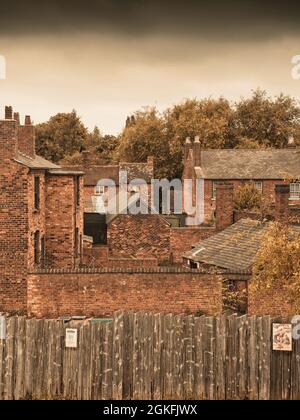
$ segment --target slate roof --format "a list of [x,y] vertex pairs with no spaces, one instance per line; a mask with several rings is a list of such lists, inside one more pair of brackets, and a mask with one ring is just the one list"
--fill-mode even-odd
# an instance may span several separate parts
[[32,158],[23,154],[19,152],[18,152],[17,156],[15,159],[15,161],[31,169],[60,169],[60,166],[57,165],[47,160],[40,156],[36,155],[35,158]]
[[[270,222],[264,222],[248,219],[243,219],[226,229],[199,243],[190,251],[184,254],[183,258],[202,263],[233,271],[247,271],[251,270],[254,259],[260,248],[261,244],[262,238]],[[300,227],[292,226],[293,230],[300,235]]]
[[212,179],[244,179],[248,180],[263,179],[284,179],[287,177],[292,177],[296,178],[300,177],[300,149],[279,149],[257,150],[224,149],[226,150],[201,150],[201,167],[195,167],[197,178]]
[[114,165],[92,165],[88,166],[80,165],[63,165],[64,170],[69,170],[82,171],[85,173],[84,182],[84,186],[96,186],[100,180],[108,179],[114,181],[115,185],[118,186],[120,182],[119,177],[119,171],[127,171],[128,177],[128,183],[134,179],[142,179],[149,183],[150,183],[153,176],[146,163],[121,163]]

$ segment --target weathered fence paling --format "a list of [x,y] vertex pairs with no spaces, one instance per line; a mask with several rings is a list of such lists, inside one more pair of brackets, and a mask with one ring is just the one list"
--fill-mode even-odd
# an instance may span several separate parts
[[[300,340],[293,342],[293,353],[272,352],[272,321],[270,317],[255,317],[228,315],[217,317],[130,313],[117,312],[111,322],[86,321],[65,323],[60,320],[41,320],[12,317],[7,319],[6,340],[0,340],[0,399],[152,399],[248,399],[257,400],[280,399],[300,399]],[[77,348],[65,348],[66,328],[78,328]]]

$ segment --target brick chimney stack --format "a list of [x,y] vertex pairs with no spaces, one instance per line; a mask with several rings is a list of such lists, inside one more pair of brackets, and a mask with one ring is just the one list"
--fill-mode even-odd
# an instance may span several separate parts
[[16,121],[17,125],[20,125],[20,117],[19,113],[15,112],[14,114],[14,118],[12,118]]
[[216,185],[216,230],[221,231],[232,225],[234,221],[234,186],[231,184],[220,184],[222,183]]
[[12,120],[13,118],[13,108],[10,106],[5,106],[5,120]]
[[193,148],[194,162],[194,166],[199,167],[201,166],[201,149],[200,136],[196,136],[194,140]]
[[289,207],[290,189],[290,185],[288,184],[277,184],[279,185],[275,185],[275,220],[283,224],[288,224],[289,220]]
[[35,128],[32,124],[30,116],[26,116],[25,119],[25,125],[20,125],[19,129],[19,133],[18,150],[25,155],[29,157],[34,158],[35,156]]
[[187,137],[185,143],[184,162],[185,161],[188,159],[190,151],[191,150],[193,149],[193,145],[190,138],[191,137]]
[[1,164],[7,161],[15,158],[17,153],[17,129],[16,122],[13,118],[13,111],[12,107],[5,106],[5,119],[0,121],[0,160]]
[[27,115],[26,117],[25,115],[25,126],[32,125],[31,121],[31,117]]

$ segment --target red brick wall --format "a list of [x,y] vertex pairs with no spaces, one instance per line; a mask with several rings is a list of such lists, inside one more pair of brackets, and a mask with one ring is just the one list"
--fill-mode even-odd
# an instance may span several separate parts
[[118,215],[108,226],[108,243],[110,255],[114,257],[154,257],[158,259],[160,263],[169,261],[170,257],[170,227],[159,215]]
[[225,229],[233,224],[234,197],[234,186],[231,184],[217,184],[216,187],[216,230],[221,231]]
[[9,162],[5,162],[0,158],[0,311],[24,312],[26,308],[27,285],[26,283],[28,256],[28,244],[29,240],[28,229],[28,189],[27,178],[28,170],[17,163]]
[[[46,225],[45,224],[45,203],[46,199],[45,194],[45,171],[31,171],[28,175],[28,218],[29,222],[28,249],[28,267],[31,268],[34,266],[34,235],[36,231],[40,231],[40,240],[45,234]],[[40,193],[39,208],[37,211],[34,207],[34,180],[35,176],[38,176],[40,180]]]
[[182,256],[185,252],[190,250],[192,246],[216,233],[215,228],[213,227],[188,227],[186,228],[172,228],[170,234],[170,246],[171,252],[173,256],[173,261],[177,263],[182,263]]
[[18,133],[18,150],[27,156],[34,157],[35,155],[35,127],[31,125],[26,125],[24,126],[19,126]]
[[[77,226],[79,232],[78,237],[83,237],[83,194],[81,194],[80,203],[78,207],[76,203],[74,183],[76,177],[68,176],[47,175],[46,180],[46,253],[47,265],[53,268],[72,268],[80,263],[80,255],[75,259],[75,230]],[[83,191],[83,181],[81,176],[81,191]]]
[[173,313],[177,314],[184,313],[194,313],[201,311],[212,315],[222,312],[222,293],[221,280],[211,275],[203,275],[199,273],[185,272],[164,272],[160,270],[149,270],[143,273],[132,270],[122,272],[88,273],[34,274],[29,276],[28,283],[28,312],[30,316],[45,317],[53,317],[75,315],[98,316],[96,317],[109,316],[114,312],[121,309],[126,310]]
[[154,268],[158,266],[158,260],[155,258],[110,258],[108,246],[100,245],[98,246],[94,246],[90,248],[84,248],[84,253],[83,262],[86,266],[94,268],[102,268],[106,267],[115,268]]
[[248,291],[248,311],[249,315],[267,315],[276,316],[287,317],[291,315],[295,315],[291,306],[287,301],[287,297],[282,289],[278,290],[265,290],[265,292],[260,291],[259,294],[253,292],[249,286]]

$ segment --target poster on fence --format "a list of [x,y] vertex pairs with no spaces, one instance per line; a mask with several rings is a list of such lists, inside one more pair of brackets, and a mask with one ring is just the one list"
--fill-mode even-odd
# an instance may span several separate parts
[[5,340],[6,338],[6,320],[5,316],[0,316],[0,340]]
[[66,329],[66,348],[77,348],[77,338],[78,334],[77,329]]
[[281,351],[292,352],[292,325],[290,324],[273,324],[273,350],[276,351]]

